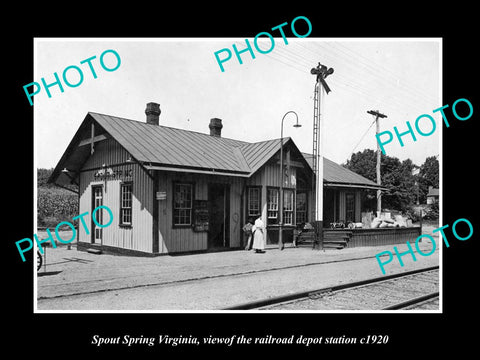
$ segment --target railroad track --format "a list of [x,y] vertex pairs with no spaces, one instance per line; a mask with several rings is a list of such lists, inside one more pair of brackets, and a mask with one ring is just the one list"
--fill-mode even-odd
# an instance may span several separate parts
[[[210,273],[203,275],[195,274],[185,278],[177,279],[166,279],[162,281],[158,281],[156,274],[151,272],[148,279],[143,275],[139,275],[137,271],[132,271],[132,274],[126,275],[115,275],[96,277],[83,280],[63,281],[60,283],[41,283],[42,289],[53,289],[70,288],[66,291],[55,291],[55,294],[41,295],[37,294],[37,300],[44,300],[56,298],[60,298],[73,297],[81,295],[87,295],[112,291],[127,290],[138,288],[143,288],[170,285],[174,285],[218,278],[219,279],[224,278],[258,274],[285,270],[290,269],[307,268],[311,266],[326,265],[336,263],[352,262],[369,259],[375,259],[377,255],[369,255],[352,258],[315,261],[306,263],[286,265],[279,265],[275,267],[256,269],[246,269],[240,268],[233,273]],[[44,271],[36,271],[39,277],[61,273],[62,270],[56,271]],[[90,260],[78,259],[77,262],[86,261]],[[47,266],[53,266],[59,263],[47,264]]]
[[439,266],[426,268],[344,284],[271,298],[247,303],[226,308],[223,310],[365,310],[434,309],[438,310],[439,286]]

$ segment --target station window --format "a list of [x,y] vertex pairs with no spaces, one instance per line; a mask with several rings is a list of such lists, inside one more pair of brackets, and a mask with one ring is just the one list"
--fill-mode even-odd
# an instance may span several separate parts
[[286,225],[293,225],[294,203],[294,191],[291,189],[284,189],[283,192],[283,223]]
[[307,193],[305,192],[297,192],[296,197],[296,224],[300,224],[308,222],[307,221]]
[[279,189],[275,188],[268,188],[267,193],[267,216],[268,224],[276,224],[278,223],[278,219],[279,197]]
[[252,217],[256,218],[256,217],[260,216],[261,210],[260,212],[261,204],[261,187],[249,187],[248,189],[247,206],[247,218]]
[[185,183],[174,183],[173,215],[173,226],[187,226],[192,224],[193,200],[193,184]]
[[120,225],[132,225],[132,183],[122,183],[120,189]]

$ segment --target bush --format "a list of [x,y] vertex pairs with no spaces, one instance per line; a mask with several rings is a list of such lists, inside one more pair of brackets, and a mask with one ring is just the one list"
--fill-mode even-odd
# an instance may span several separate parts
[[429,220],[438,220],[439,216],[439,207],[438,203],[434,203],[429,205],[428,205],[425,211],[424,219]]
[[404,215],[408,218],[411,219],[413,223],[418,222],[420,219],[420,214],[419,209],[412,206],[410,206],[404,211]]

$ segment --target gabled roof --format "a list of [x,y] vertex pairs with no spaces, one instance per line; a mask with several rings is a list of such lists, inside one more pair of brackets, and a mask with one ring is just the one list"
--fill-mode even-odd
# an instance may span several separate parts
[[[221,137],[217,137],[202,133],[146,123],[98,113],[89,112],[82,123],[50,177],[49,182],[57,182],[60,176],[65,184],[68,175],[62,176],[62,169],[66,168],[72,173],[78,173],[90,155],[89,146],[77,146],[89,132],[89,127],[92,123],[96,126],[95,134],[103,133],[114,139],[138,162],[149,169],[179,170],[204,173],[249,177],[256,172],[280,150],[280,139],[276,139],[252,143]],[[375,183],[327,159],[324,159],[324,179],[327,184],[362,187],[378,187]],[[291,138],[287,137],[283,139],[283,146],[289,146],[301,154]],[[302,154],[304,163],[311,171],[311,155]]]
[[188,168],[198,168],[210,170],[249,174],[250,169],[246,162],[242,160],[243,155],[234,149],[245,143],[238,141],[216,137],[201,133],[163,126],[149,124],[117,117],[90,112],[89,115],[129,152],[138,162],[145,163],[160,164],[166,166],[180,166]]
[[[241,150],[244,157],[250,168],[252,174],[258,170],[280,150],[280,139],[275,139],[271,140],[252,143],[247,143],[241,146]],[[293,143],[292,139],[288,137],[283,139],[283,146],[290,142]]]

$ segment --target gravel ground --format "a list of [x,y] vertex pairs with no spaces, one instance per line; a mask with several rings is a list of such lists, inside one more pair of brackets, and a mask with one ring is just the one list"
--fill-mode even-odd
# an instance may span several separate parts
[[408,277],[392,279],[386,281],[332,292],[322,293],[318,295],[313,295],[305,299],[301,299],[282,304],[274,305],[263,308],[266,310],[330,310],[334,309],[347,310],[364,310],[381,309],[408,300],[435,292],[438,292],[438,283],[439,277],[438,270],[425,273],[408,275]]
[[[181,256],[135,257],[90,254],[63,247],[47,249],[46,260],[47,266],[39,271],[36,283],[38,310],[127,310],[131,311],[142,310],[206,310],[219,309],[245,302],[359,280],[382,275],[374,254],[387,250],[393,251],[393,245],[379,247],[369,247],[337,250],[315,251],[308,248],[287,248],[283,251],[268,248],[266,254],[256,254],[244,251],[232,251]],[[415,263],[409,254],[403,258],[405,264],[402,268],[396,259],[386,266],[387,274],[438,265],[439,253],[437,245],[437,251],[429,257],[418,256]],[[425,254],[431,249],[431,244],[421,242],[420,247]],[[401,251],[408,249],[404,243],[396,247]]]

